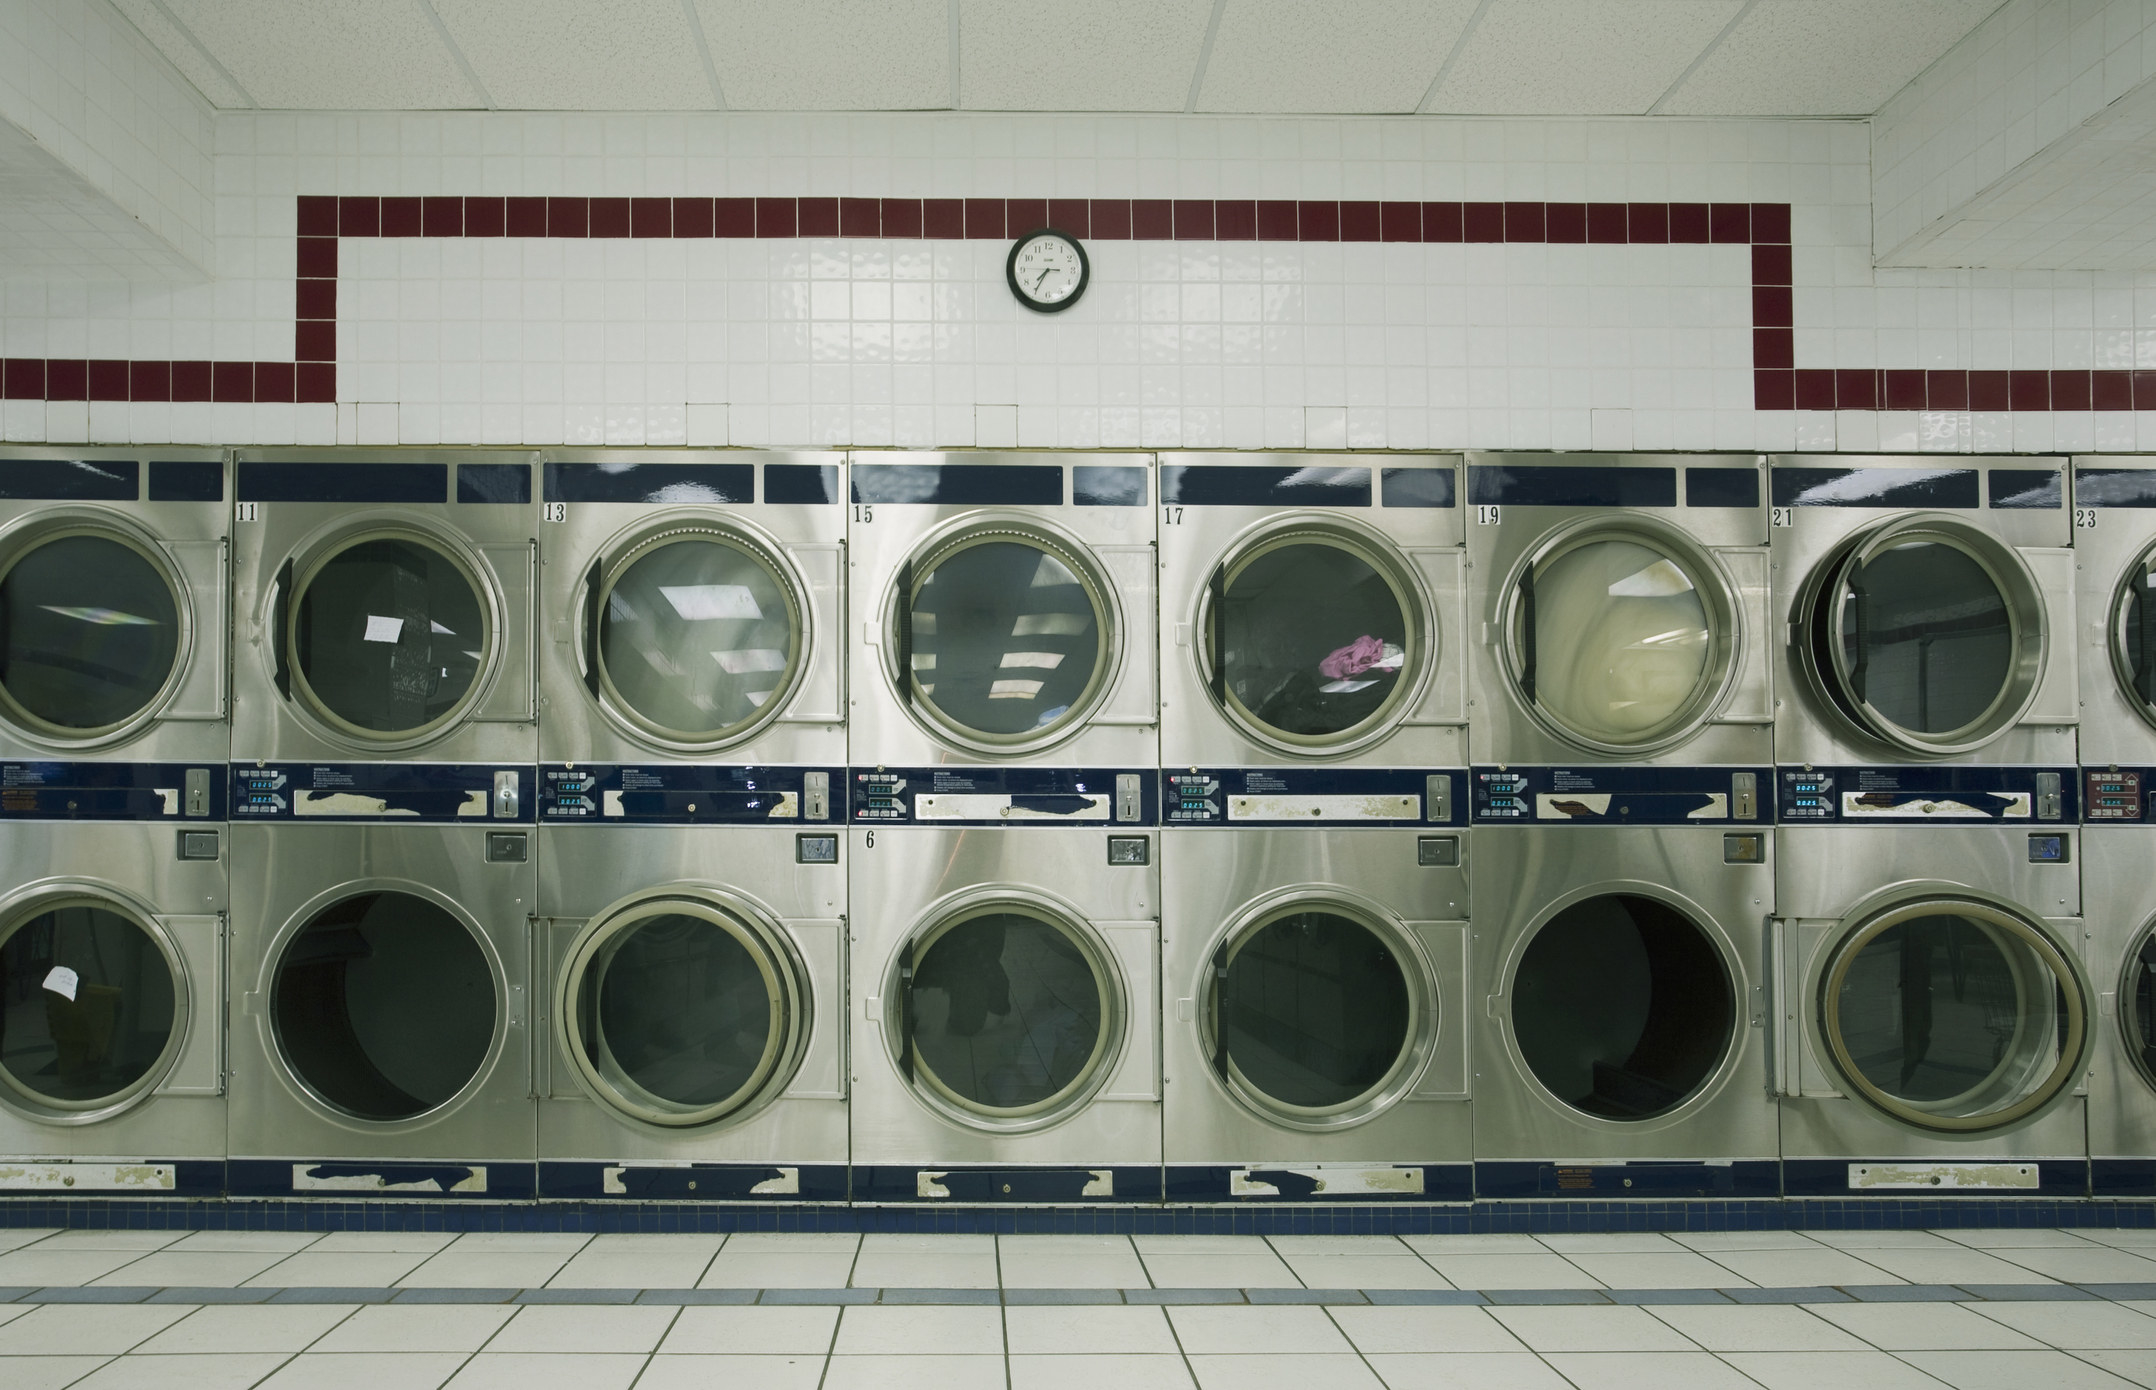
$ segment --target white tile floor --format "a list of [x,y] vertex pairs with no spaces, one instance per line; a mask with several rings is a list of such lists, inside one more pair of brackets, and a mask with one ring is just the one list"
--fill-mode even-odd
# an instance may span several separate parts
[[[1960,1390],[2156,1386],[2156,1231],[1989,1231],[1318,1237],[818,1234],[580,1235],[0,1232],[0,1387],[421,1390],[742,1387],[746,1390],[972,1390],[1189,1390],[1565,1390],[1880,1390],[1948,1386]],[[1454,1289],[1445,1305],[1386,1301]]]

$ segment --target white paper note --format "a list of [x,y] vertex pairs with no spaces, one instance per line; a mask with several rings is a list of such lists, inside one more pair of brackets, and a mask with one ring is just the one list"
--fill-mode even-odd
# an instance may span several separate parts
[[59,995],[71,1002],[75,1001],[79,984],[79,974],[70,968],[62,966],[55,966],[48,973],[43,982],[43,989]]
[[394,644],[399,640],[404,622],[401,618],[369,614],[363,640],[367,641]]

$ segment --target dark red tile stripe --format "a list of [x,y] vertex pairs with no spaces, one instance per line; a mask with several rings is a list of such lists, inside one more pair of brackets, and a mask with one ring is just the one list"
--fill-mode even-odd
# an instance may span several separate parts
[[2156,410],[2156,370],[1955,371],[1798,368],[1795,364],[1791,218],[1788,204],[1687,203],[1410,202],[1365,200],[455,197],[347,197],[312,195],[297,199],[295,361],[287,363],[0,359],[0,400],[332,403],[336,398],[336,288],[340,238],[485,238],[512,237],[682,239],[830,237],[905,239],[1003,239],[1047,226],[1093,240],[1749,245],[1752,270],[1755,408],[1766,410]]

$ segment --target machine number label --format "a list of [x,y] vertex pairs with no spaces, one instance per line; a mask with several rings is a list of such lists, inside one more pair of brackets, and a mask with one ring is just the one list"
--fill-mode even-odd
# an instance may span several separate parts
[[543,521],[554,523],[567,522],[567,504],[563,502],[548,502],[543,504]]
[[246,523],[253,523],[259,521],[259,503],[254,501],[244,501],[236,503],[235,514],[235,522]]
[[1163,515],[1163,523],[1169,525],[1178,525],[1182,523],[1184,507],[1180,506],[1166,506],[1162,507]]
[[873,523],[873,505],[855,505],[853,509],[853,520],[858,523],[868,524]]
[[1771,507],[1770,512],[1770,523],[1773,528],[1786,528],[1793,527],[1794,521],[1794,509],[1789,507]]
[[864,848],[874,848],[876,841],[875,831],[872,828],[865,833],[864,844]]
[[2075,508],[2073,516],[2074,525],[2076,529],[2096,529],[2098,522],[2098,508]]
[[1475,510],[1475,521],[1477,525],[1488,526],[1500,524],[1501,507],[1497,505],[1476,505]]

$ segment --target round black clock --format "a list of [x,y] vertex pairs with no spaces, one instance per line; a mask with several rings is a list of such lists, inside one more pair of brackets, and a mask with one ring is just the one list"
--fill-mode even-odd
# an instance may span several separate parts
[[1028,308],[1041,313],[1055,313],[1069,308],[1081,298],[1089,282],[1089,262],[1078,240],[1055,230],[1039,230],[1022,236],[1013,244],[1007,263],[1007,279],[1013,295]]

